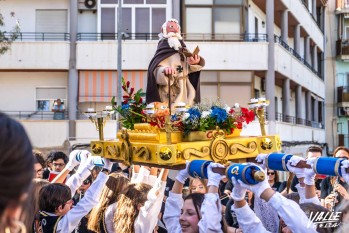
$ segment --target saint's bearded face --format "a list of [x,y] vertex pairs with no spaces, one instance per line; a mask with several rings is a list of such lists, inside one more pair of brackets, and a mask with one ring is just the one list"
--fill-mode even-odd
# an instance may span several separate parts
[[166,25],[166,30],[164,31],[163,32],[165,38],[168,38],[168,42],[170,47],[178,51],[181,46],[181,44],[179,40],[183,38],[181,37],[180,33],[180,29],[179,25],[175,22],[171,21],[168,21]]

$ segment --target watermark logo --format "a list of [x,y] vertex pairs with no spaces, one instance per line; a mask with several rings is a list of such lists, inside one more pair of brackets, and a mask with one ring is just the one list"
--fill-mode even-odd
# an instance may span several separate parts
[[308,229],[313,223],[316,227],[325,228],[329,228],[338,227],[340,222],[340,217],[342,212],[310,212],[309,217],[308,226],[307,224]]

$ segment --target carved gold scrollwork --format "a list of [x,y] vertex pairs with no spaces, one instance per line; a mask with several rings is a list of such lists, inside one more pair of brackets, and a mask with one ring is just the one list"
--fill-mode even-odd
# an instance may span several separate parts
[[202,158],[209,155],[210,153],[210,148],[206,146],[204,147],[202,147],[201,151],[195,149],[189,148],[184,150],[183,153],[183,157],[185,160],[189,160],[191,156],[192,155],[197,157]]
[[110,157],[114,157],[116,158],[120,156],[120,152],[118,147],[115,145],[111,146],[113,145],[109,145],[107,146],[106,147],[106,151],[108,156]]
[[217,129],[213,131],[212,134],[214,139],[221,138],[221,139],[225,138],[226,134],[225,134],[224,130],[219,129],[218,125],[216,128]]
[[150,160],[150,152],[147,147],[142,146],[142,147],[133,146],[132,148],[133,150],[133,154],[137,157],[142,157],[146,160]]
[[247,147],[244,146],[244,145],[237,143],[230,145],[230,154],[233,155],[237,153],[238,151],[239,150],[246,153],[250,153],[254,152],[257,148],[257,143],[253,141],[248,143]]
[[132,150],[130,141],[129,140],[129,136],[127,132],[127,130],[122,130],[122,133],[121,137],[123,140],[121,144],[121,149],[120,153],[122,158],[124,158],[124,162],[123,163],[128,166],[131,165]]
[[[219,162],[225,159],[226,156],[228,155],[229,149],[227,142],[223,140],[217,139],[216,139],[212,141],[211,146],[211,155],[212,159],[216,162]],[[220,136],[219,138],[221,138]]]

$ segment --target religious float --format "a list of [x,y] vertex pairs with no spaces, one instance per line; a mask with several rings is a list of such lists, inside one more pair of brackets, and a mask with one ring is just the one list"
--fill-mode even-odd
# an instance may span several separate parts
[[[116,106],[114,100],[112,102],[113,106],[109,106],[107,110],[111,112],[118,111],[122,117],[121,122],[124,128],[116,134],[116,140],[104,140],[103,133],[103,128],[106,121],[105,117],[95,117],[94,121],[99,132],[99,140],[91,141],[91,151],[93,155],[111,159],[126,165],[135,164],[168,168],[173,169],[183,169],[187,160],[206,160],[226,164],[232,162],[243,163],[261,153],[268,154],[281,150],[281,141],[279,135],[266,135],[265,126],[265,108],[269,105],[269,101],[264,98],[252,99],[247,108],[240,107],[237,103],[232,108],[222,104],[218,101],[211,103],[199,104],[189,107],[182,103],[170,108],[166,104],[158,103],[144,105],[142,98],[142,90],[135,92],[133,88],[129,88],[129,83],[123,80],[124,100],[122,106]],[[242,126],[254,120],[255,116],[258,118],[262,136],[240,136]],[[91,120],[94,113],[90,111],[89,115]]]

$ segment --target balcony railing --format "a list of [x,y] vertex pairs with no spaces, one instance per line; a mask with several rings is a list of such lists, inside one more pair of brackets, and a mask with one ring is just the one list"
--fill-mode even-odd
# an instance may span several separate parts
[[[187,41],[234,41],[257,42],[267,42],[267,35],[265,34],[246,33],[242,34],[204,34],[200,33],[196,34],[191,33],[189,34],[182,34],[183,39]],[[113,40],[117,40],[117,33],[77,33],[77,41],[98,41]],[[144,41],[153,40],[158,40],[158,34],[150,33],[131,33],[123,35],[123,40],[146,40]]]
[[288,51],[296,58],[307,67],[316,75],[320,78],[323,79],[322,75],[321,75],[320,71],[315,70],[312,65],[311,65],[302,57],[292,48],[285,42],[279,37],[276,35],[274,35],[275,44],[276,43],[278,43]]
[[313,121],[309,121],[305,119],[301,118],[298,118],[294,116],[285,115],[281,113],[276,113],[275,116],[275,120],[279,122],[283,122],[290,123],[294,125],[302,125],[311,127],[315,128],[324,129],[324,125],[320,122]]
[[336,43],[336,55],[338,56],[345,55],[349,55],[349,40],[337,40]]
[[[319,21],[313,16],[312,12],[309,11],[311,10],[309,10],[307,2],[304,0],[300,0],[303,4],[309,13],[313,20],[320,30],[320,31],[324,33],[324,32]],[[324,3],[323,3],[323,4],[327,5]]]
[[[68,33],[59,33],[33,32],[20,32],[17,37],[16,40],[17,41],[69,41],[70,39],[70,34]],[[6,36],[10,36],[10,33],[5,33]]]
[[349,86],[340,86],[342,87],[337,87],[337,102],[340,103],[345,102],[349,102]]
[[[15,119],[20,120],[53,120],[54,113],[53,112],[45,111],[2,111],[6,114]],[[88,118],[83,112],[79,111],[77,111],[76,114],[76,119],[79,120],[87,120]],[[64,119],[67,120],[69,119],[68,115],[68,111],[65,111],[64,114]],[[102,116],[103,111],[97,111],[97,116]]]

